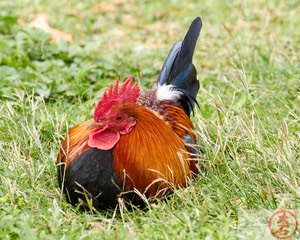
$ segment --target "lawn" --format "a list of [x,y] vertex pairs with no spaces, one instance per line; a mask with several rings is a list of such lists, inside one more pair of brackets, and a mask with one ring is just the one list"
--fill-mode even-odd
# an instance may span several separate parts
[[[271,212],[277,209],[289,209],[297,213],[300,202],[300,33],[300,7],[297,0],[217,1],[125,1],[33,0],[15,1],[5,0],[0,2],[0,239],[233,239],[237,239],[242,212]],[[144,90],[154,84],[164,60],[173,44],[184,36],[191,21],[198,16],[202,17],[203,27],[195,52],[194,63],[197,69],[201,86],[198,96],[199,107],[193,118],[201,151],[201,174],[185,189],[179,189],[168,199],[150,203],[146,209],[123,210],[118,208],[114,210],[97,212],[85,211],[67,204],[62,196],[57,182],[55,160],[62,140],[69,128],[90,118],[94,107],[105,88],[119,76],[123,82],[131,74]],[[49,34],[40,30],[23,26],[19,22],[28,23],[39,13],[45,13],[51,20],[51,26],[72,35],[72,44],[65,41],[49,42]]]

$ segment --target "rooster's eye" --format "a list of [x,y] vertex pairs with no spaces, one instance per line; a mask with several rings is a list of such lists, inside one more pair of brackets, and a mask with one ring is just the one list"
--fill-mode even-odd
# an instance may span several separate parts
[[123,121],[124,117],[122,114],[117,115],[115,116],[115,120],[116,122],[120,122]]

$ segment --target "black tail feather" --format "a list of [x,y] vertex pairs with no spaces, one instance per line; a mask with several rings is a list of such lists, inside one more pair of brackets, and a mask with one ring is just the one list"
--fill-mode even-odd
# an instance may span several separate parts
[[183,41],[175,44],[170,51],[168,56],[162,68],[157,81],[157,85],[160,86],[165,84],[169,85],[170,84],[176,86],[177,89],[184,93],[181,99],[178,100],[181,104],[187,115],[190,115],[196,102],[196,98],[200,85],[200,84],[197,78],[197,74],[196,69],[192,62],[194,52],[197,40],[202,26],[202,22],[199,16],[192,23]]
[[182,42],[181,48],[176,58],[174,63],[173,68],[170,74],[170,79],[172,80],[176,78],[176,77],[187,69],[188,69],[191,64],[192,64],[192,60],[196,44],[202,25],[201,19],[198,16],[192,23],[183,41]]

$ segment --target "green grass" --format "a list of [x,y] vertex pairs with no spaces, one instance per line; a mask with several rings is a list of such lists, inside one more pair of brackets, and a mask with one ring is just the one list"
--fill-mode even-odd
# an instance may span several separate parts
[[[300,9],[297,1],[218,1],[190,1],[186,3],[179,1],[114,1],[71,1],[7,1],[0,2],[0,221],[0,239],[218,239],[236,239],[240,210],[250,210],[299,209],[300,177],[300,65],[300,30]],[[56,179],[55,159],[62,139],[69,128],[91,117],[96,102],[106,87],[119,75],[123,81],[132,74],[144,89],[154,84],[164,59],[173,43],[182,39],[190,23],[197,15],[202,17],[203,27],[194,58],[201,83],[201,89],[198,96],[200,108],[193,119],[202,151],[201,158],[201,174],[185,189],[177,190],[170,199],[151,203],[146,210],[89,212],[82,211],[66,203],[62,197]],[[38,12],[45,12],[52,20],[52,26],[73,34],[74,41],[71,45],[64,42],[50,43],[46,34],[39,30],[25,28],[17,24],[18,17],[28,23]]]

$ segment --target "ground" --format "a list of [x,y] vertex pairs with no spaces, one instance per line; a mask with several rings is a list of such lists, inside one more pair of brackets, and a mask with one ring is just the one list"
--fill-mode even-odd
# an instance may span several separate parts
[[[242,211],[273,211],[277,209],[299,210],[300,116],[300,68],[299,64],[300,48],[300,7],[297,0],[285,1],[258,0],[254,1],[138,1],[55,0],[51,1],[34,0],[14,1],[5,0],[0,3],[0,201],[0,239],[236,239]],[[193,118],[201,151],[201,174],[185,189],[181,189],[168,199],[149,203],[147,209],[120,210],[99,212],[83,211],[66,203],[59,190],[56,178],[55,159],[62,139],[69,128],[91,117],[95,104],[105,88],[119,76],[123,81],[131,74],[143,89],[154,85],[161,66],[173,43],[182,39],[191,21],[198,16],[202,17],[203,27],[195,52],[194,63],[197,69],[201,86],[198,97],[199,106]],[[42,31],[24,26],[40,13],[47,15],[51,21],[51,27],[73,35],[72,44],[65,41],[49,42],[50,36]]]

